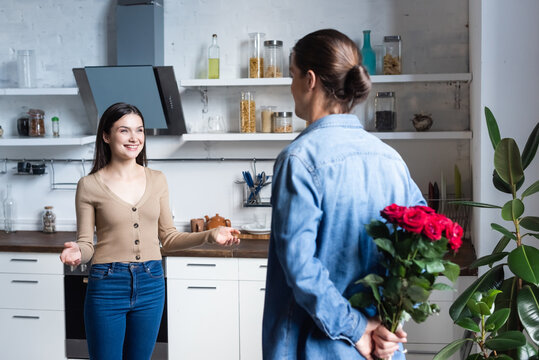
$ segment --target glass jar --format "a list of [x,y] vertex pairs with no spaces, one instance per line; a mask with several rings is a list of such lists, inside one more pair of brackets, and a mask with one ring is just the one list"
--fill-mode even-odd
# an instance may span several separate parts
[[375,127],[377,131],[393,131],[396,126],[395,96],[395,92],[377,92],[375,99]]
[[265,51],[264,58],[264,78],[283,78],[283,42],[278,40],[269,40],[264,42],[264,47]]
[[29,128],[28,135],[35,137],[41,137],[45,136],[44,113],[44,111],[39,109],[31,109],[28,111],[29,119]]
[[272,120],[275,108],[277,108],[274,106],[261,106],[261,132],[266,133],[271,133],[272,131]]
[[384,75],[398,75],[402,73],[402,60],[401,53],[402,43],[401,38],[398,34],[394,36],[384,36],[384,44],[386,48],[384,57],[383,64]]
[[56,225],[55,227],[56,216],[52,211],[53,207],[51,206],[45,206],[42,218],[43,229],[42,231],[46,233],[52,233],[56,232]]
[[264,76],[263,42],[265,35],[264,33],[254,32],[256,33],[249,33],[249,78],[263,78]]
[[254,92],[250,91],[241,91],[240,112],[240,133],[256,133],[256,108],[254,96]]
[[274,119],[273,132],[276,133],[290,133],[293,131],[292,122],[292,112],[275,112],[274,115]]

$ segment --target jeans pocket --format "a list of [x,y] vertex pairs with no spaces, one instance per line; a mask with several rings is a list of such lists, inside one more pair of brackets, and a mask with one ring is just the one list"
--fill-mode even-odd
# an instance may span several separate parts
[[112,273],[111,264],[94,264],[96,265],[92,265],[90,271],[89,276],[94,279],[99,280],[104,279],[111,275]]
[[152,278],[156,279],[163,278],[164,274],[161,261],[150,261],[144,265],[145,272]]

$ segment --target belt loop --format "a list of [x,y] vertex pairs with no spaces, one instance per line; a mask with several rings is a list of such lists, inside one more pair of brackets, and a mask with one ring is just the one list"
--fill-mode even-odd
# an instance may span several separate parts
[[110,270],[112,272],[114,272],[116,263],[114,262],[113,261],[110,265],[109,271]]

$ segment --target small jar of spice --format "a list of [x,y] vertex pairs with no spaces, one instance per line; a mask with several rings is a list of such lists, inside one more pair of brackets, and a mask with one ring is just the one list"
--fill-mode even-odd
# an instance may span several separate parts
[[52,211],[53,207],[51,206],[45,206],[44,208],[45,210],[43,214],[42,220],[43,226],[43,232],[48,233],[52,233],[56,232],[56,225],[55,227],[56,216]]
[[377,92],[375,99],[375,127],[377,131],[393,131],[396,126],[395,96],[395,92]]
[[45,136],[44,112],[43,110],[37,109],[31,109],[28,111],[29,119],[29,128],[28,135],[34,137],[41,137]]

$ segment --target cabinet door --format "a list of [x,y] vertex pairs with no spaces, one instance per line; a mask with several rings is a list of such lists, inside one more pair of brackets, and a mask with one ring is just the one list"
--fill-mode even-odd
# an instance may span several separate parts
[[245,360],[253,360],[262,359],[262,325],[265,290],[265,281],[239,281],[240,311],[240,359]]
[[3,291],[4,295],[0,297],[0,308],[27,309],[56,310],[64,310],[64,288],[63,276],[59,275],[19,274],[11,274],[0,274],[0,287]]
[[44,274],[52,274],[63,275],[63,265],[59,259],[58,254],[29,253],[13,252],[7,252],[3,253],[0,253],[0,273],[21,273]]
[[65,359],[65,342],[64,315],[63,311],[42,311],[26,310],[0,309],[0,337],[2,344],[2,359]]
[[169,359],[205,360],[210,359],[235,360],[239,359],[239,326],[238,303],[238,282],[225,280],[184,280],[168,279],[168,299],[168,333]]

